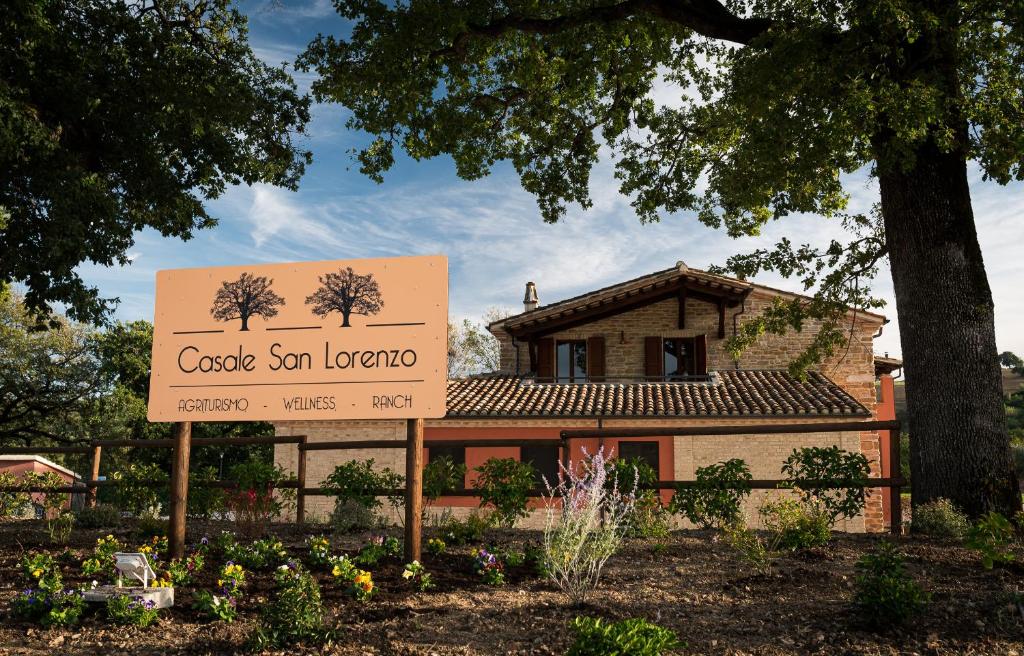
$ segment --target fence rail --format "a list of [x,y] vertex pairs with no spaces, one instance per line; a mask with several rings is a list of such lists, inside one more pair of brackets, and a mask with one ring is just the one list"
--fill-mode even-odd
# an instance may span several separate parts
[[[565,462],[573,439],[614,437],[714,436],[889,431],[888,466],[892,476],[843,481],[810,481],[801,483],[804,487],[886,489],[890,490],[889,507],[891,531],[898,535],[902,525],[901,490],[907,483],[900,475],[899,421],[846,421],[842,422],[786,424],[756,424],[721,426],[681,426],[677,427],[572,429],[561,430],[559,439],[541,438],[518,438],[443,440],[422,440],[424,448],[447,446],[474,447],[503,447],[548,446],[561,448]],[[314,451],[366,449],[408,449],[411,439],[363,440],[310,442],[306,435],[245,437],[197,438],[190,441],[193,446],[239,446],[261,444],[296,444],[298,454],[296,479],[275,484],[276,488],[296,490],[296,523],[305,522],[305,497],[310,496],[329,496],[335,492],[331,487],[311,487],[306,485],[307,452]],[[151,440],[95,440],[86,445],[43,447],[0,447],[0,454],[29,455],[44,453],[93,453],[92,477],[81,484],[52,488],[38,487],[0,486],[0,491],[88,493],[90,504],[95,504],[95,489],[120,484],[117,480],[98,480],[101,449],[105,447],[134,448],[170,448],[176,446],[173,439]],[[785,489],[789,482],[784,479],[758,479],[730,489]],[[643,488],[661,490],[693,487],[699,484],[693,480],[663,480]],[[238,486],[233,480],[190,481],[191,486],[229,489]],[[460,489],[445,493],[446,498],[480,496],[474,489]],[[168,485],[168,480],[132,480],[133,484],[156,487]],[[400,496],[409,493],[405,487],[378,491],[380,496]],[[531,497],[545,496],[548,490],[537,488],[528,492]]]

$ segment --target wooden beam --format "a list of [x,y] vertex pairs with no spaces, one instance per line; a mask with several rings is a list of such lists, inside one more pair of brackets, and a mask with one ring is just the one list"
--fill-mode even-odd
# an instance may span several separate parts
[[718,339],[724,339],[726,335],[725,318],[725,303],[723,299],[719,299],[718,304]]
[[739,435],[835,432],[860,432],[880,430],[900,430],[900,423],[897,419],[884,421],[857,421],[785,424],[779,423],[763,424],[692,426],[666,426],[646,428],[567,429],[560,432],[561,439],[608,437],[656,437],[679,436],[734,436]]
[[405,511],[405,562],[410,563],[421,559],[422,515],[422,482],[424,419],[408,419],[407,425],[406,478]]
[[686,318],[687,288],[684,286],[680,288],[678,295],[678,329],[686,329]]
[[[97,445],[93,447],[92,454],[91,472],[90,481],[97,481],[99,477],[102,447]],[[95,507],[97,500],[97,487],[90,487],[88,494],[88,507]]]
[[184,557],[184,550],[186,531],[186,514],[188,490],[189,465],[191,445],[191,422],[177,422],[174,426],[174,453],[170,484],[170,507],[168,531],[169,549],[169,555],[171,559],[179,559]]
[[306,447],[307,439],[304,435],[302,440],[297,446],[297,484],[298,488],[296,496],[296,520],[297,524],[302,525],[305,521],[305,496],[302,490],[306,487],[307,451]]
[[[895,430],[889,429],[889,474],[891,478],[901,478],[901,434],[898,425]],[[894,486],[889,492],[890,510],[890,530],[893,535],[898,536],[902,535],[902,498],[900,486]]]

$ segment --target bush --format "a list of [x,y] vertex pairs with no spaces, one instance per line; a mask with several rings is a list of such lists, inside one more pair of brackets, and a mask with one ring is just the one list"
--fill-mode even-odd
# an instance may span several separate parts
[[776,555],[774,550],[754,532],[741,523],[726,526],[723,530],[723,536],[726,543],[737,552],[740,558],[758,573],[764,575],[769,575]]
[[1015,537],[1014,528],[1010,521],[997,512],[989,512],[978,520],[976,524],[969,529],[965,543],[968,548],[979,551],[982,558],[982,564],[985,569],[992,569],[995,564],[1003,564],[1011,562],[1015,559],[1015,555],[1008,550]]
[[441,527],[442,534],[447,541],[454,545],[460,545],[468,543],[477,543],[482,540],[487,529],[492,523],[491,519],[485,514],[474,511],[469,514],[465,520],[461,521],[453,517],[448,517]]
[[642,458],[624,459],[620,458],[607,462],[606,466],[610,468],[606,479],[605,488],[616,486],[621,492],[632,495],[636,501],[627,530],[627,536],[641,538],[655,538],[667,536],[669,532],[669,513],[662,504],[659,492],[652,487],[659,481],[658,473]]
[[357,502],[349,500],[338,500],[332,512],[329,521],[333,531],[337,534],[343,534],[376,528],[382,525],[381,517],[369,509]]
[[253,646],[262,649],[287,646],[302,642],[321,642],[327,637],[324,628],[324,610],[319,586],[311,574],[295,562],[290,562],[278,568],[275,574],[275,587],[270,599],[263,607],[260,619],[260,624],[252,638]]
[[607,561],[618,549],[627,529],[634,502],[632,497],[621,493],[614,484],[609,490],[605,485],[608,473],[602,449],[588,461],[584,462],[580,473],[572,466],[562,468],[562,476],[558,486],[551,489],[548,499],[543,543],[544,559],[542,567],[552,581],[577,605],[583,605],[588,593],[597,587],[603,567]]
[[159,613],[152,600],[144,600],[139,596],[130,597],[126,595],[114,595],[107,599],[106,607],[108,618],[116,624],[146,627],[150,625],[158,619]]
[[189,517],[199,519],[210,519],[218,516],[224,512],[226,501],[225,489],[200,484],[219,480],[217,470],[212,466],[209,466],[190,471],[189,476],[189,491],[187,501],[187,513]]
[[169,475],[157,464],[131,463],[120,470],[111,474],[110,478],[118,483],[110,488],[111,501],[116,507],[137,517],[145,516],[159,517],[161,504],[165,500],[163,496],[168,488]]
[[663,538],[669,534],[669,511],[662,505],[660,496],[656,490],[644,490],[637,496],[632,515],[629,518],[626,535],[636,538]]
[[674,650],[682,647],[674,632],[640,618],[628,619],[608,624],[597,618],[579,617],[573,621],[571,626],[576,636],[573,644],[567,652],[565,656],[659,656],[669,650]]
[[518,520],[528,516],[528,494],[535,486],[535,471],[532,465],[520,462],[512,458],[491,458],[475,469],[479,473],[473,484],[473,489],[477,491],[480,498],[480,508],[491,506],[494,511],[492,516],[496,524],[508,528],[513,528]]
[[245,535],[251,537],[262,533],[271,521],[279,517],[285,509],[293,505],[296,491],[291,488],[280,488],[280,483],[292,480],[281,467],[264,461],[256,456],[249,459],[230,468],[229,478],[237,483],[237,489],[225,495],[225,505],[233,514],[240,531]]
[[427,504],[435,503],[439,497],[447,493],[464,488],[466,470],[465,464],[455,463],[449,456],[443,456],[436,458],[431,458],[430,462],[423,468],[422,479],[422,489],[423,497]]
[[[0,491],[0,519],[8,519],[21,517],[30,505],[30,496],[27,492],[13,491]],[[20,479],[9,472],[0,472],[0,487],[15,487],[23,485]]]
[[86,529],[99,529],[116,527],[120,524],[121,518],[121,512],[115,507],[108,504],[99,504],[93,507],[86,507],[81,509],[76,512],[76,522],[79,527]]
[[37,487],[43,489],[42,498],[43,515],[47,523],[47,528],[51,542],[58,544],[65,544],[68,540],[74,524],[74,516],[63,509],[69,496],[67,492],[58,492],[54,490],[69,484],[62,477],[52,471],[42,474],[34,472],[27,472],[22,476],[21,484],[26,487]]
[[[787,476],[789,485],[796,489],[805,501],[822,509],[826,514],[831,526],[839,517],[852,518],[859,514],[865,506],[865,489],[861,485],[868,478],[870,471],[868,459],[862,454],[849,452],[836,446],[826,447],[808,447],[794,450],[784,463],[781,472]],[[826,482],[840,487],[821,488],[815,484]]]
[[854,605],[863,622],[876,629],[880,629],[896,624],[902,624],[921,611],[931,598],[905,570],[902,557],[893,544],[885,542],[874,551],[861,557],[856,565],[858,573],[855,584]]
[[938,537],[961,538],[966,534],[970,527],[970,523],[966,515],[959,510],[949,500],[940,498],[928,503],[922,504],[913,509],[911,526],[912,532]]
[[752,477],[744,460],[734,458],[729,460],[697,469],[695,486],[689,487],[678,487],[669,507],[671,512],[681,514],[693,523],[704,528],[722,528],[737,523],[742,516],[742,503],[744,498],[750,494],[750,481]]
[[23,574],[30,587],[20,592],[11,601],[11,611],[13,615],[29,621],[38,623],[45,627],[70,625],[76,623],[86,606],[80,591],[63,588],[62,574],[50,554],[28,554],[22,558],[20,563]]
[[351,460],[338,466],[325,480],[323,486],[336,500],[335,512],[332,516],[332,524],[339,530],[344,524],[344,516],[338,516],[339,508],[344,508],[344,513],[352,513],[353,528],[369,528],[380,522],[379,510],[382,504],[380,498],[385,497],[393,508],[399,508],[403,501],[401,496],[381,494],[383,491],[401,488],[405,478],[386,467],[378,470],[374,468],[374,458],[364,461]]
[[759,510],[764,526],[770,534],[769,550],[794,550],[826,545],[831,538],[830,521],[828,513],[812,502],[789,499],[779,499],[775,501],[766,500]]

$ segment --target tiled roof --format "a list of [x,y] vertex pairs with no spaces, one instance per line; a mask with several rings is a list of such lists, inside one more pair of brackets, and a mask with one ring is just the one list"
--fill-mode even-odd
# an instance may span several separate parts
[[816,416],[861,416],[870,414],[866,408],[824,375],[812,371],[804,382],[783,371],[762,370],[716,372],[711,383],[687,382],[651,382],[564,384],[535,383],[512,376],[473,377],[448,381],[447,395],[448,417],[657,417]]

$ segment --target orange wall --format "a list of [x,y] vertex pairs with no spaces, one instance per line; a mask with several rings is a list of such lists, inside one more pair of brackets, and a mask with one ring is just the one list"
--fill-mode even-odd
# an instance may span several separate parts
[[[502,439],[559,439],[561,427],[426,427],[424,435],[424,440]],[[649,442],[656,440],[659,444],[659,479],[664,480],[674,480],[674,454],[673,437],[668,436],[656,438],[609,438],[575,439],[570,442],[570,459],[576,463],[584,458],[584,452],[595,454],[603,441],[606,453],[618,454],[618,442],[631,441]],[[471,487],[477,475],[473,470],[491,458],[520,458],[520,447],[466,447],[466,487]],[[442,497],[437,502],[438,506],[473,507],[480,505],[476,497]],[[666,502],[671,498],[672,491],[662,491],[662,500]],[[425,451],[424,462],[429,462],[429,447]],[[534,500],[530,506],[536,507],[540,500]]]
[[[880,396],[875,408],[875,420],[882,421],[892,420],[896,419],[895,408],[894,382],[891,375],[880,375],[879,380],[879,388]],[[891,441],[899,439],[899,435],[891,431],[879,431],[879,447],[882,477],[899,476],[900,472],[893,472],[891,459],[889,455]],[[882,492],[883,521],[887,526],[891,524],[890,502],[893,491],[889,488],[884,488]]]

